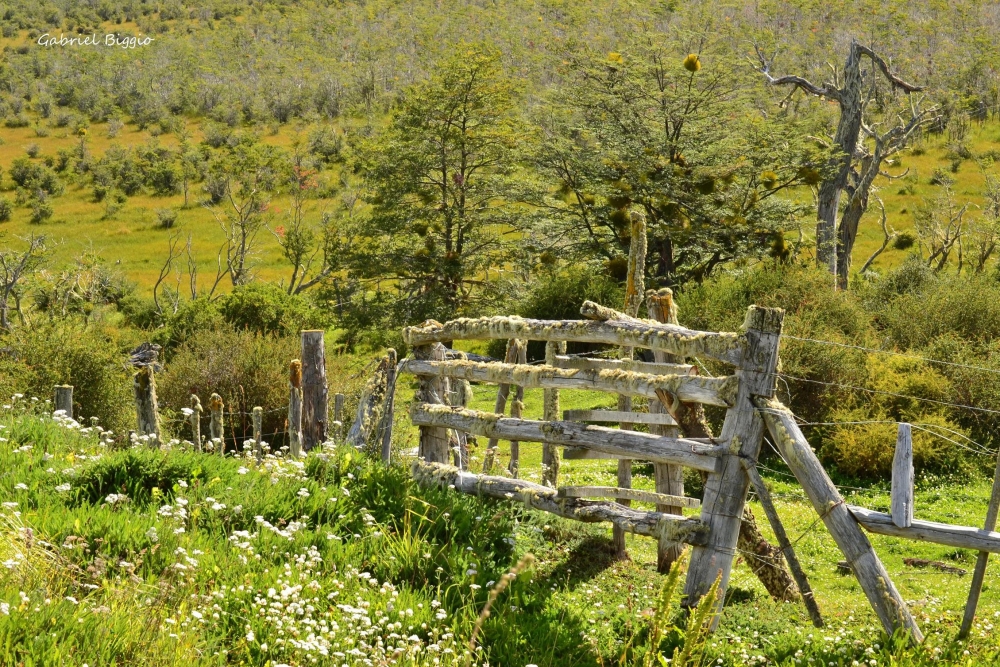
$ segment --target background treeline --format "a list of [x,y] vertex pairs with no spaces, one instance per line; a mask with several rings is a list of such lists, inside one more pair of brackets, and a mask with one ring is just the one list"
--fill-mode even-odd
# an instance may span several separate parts
[[[994,42],[1000,10],[986,3],[789,3],[551,2],[111,3],[0,2],[0,139],[0,219],[7,228],[0,250],[0,392],[47,396],[56,382],[74,383],[82,411],[120,432],[130,424],[128,351],[146,339],[162,346],[161,397],[167,410],[180,410],[191,392],[219,391],[234,410],[280,406],[299,328],[335,330],[341,356],[333,356],[331,374],[347,394],[360,382],[364,351],[390,345],[404,351],[399,329],[422,320],[502,313],[570,319],[585,298],[620,305],[635,215],[647,224],[646,285],[676,288],[684,325],[732,331],[750,303],[785,307],[789,335],[844,344],[839,346],[789,339],[783,343],[782,389],[829,460],[851,475],[881,474],[889,468],[894,420],[921,423],[964,444],[957,447],[922,430],[916,436],[917,461],[926,470],[961,471],[982,461],[973,451],[994,443],[997,363],[993,341],[1000,332],[1000,290],[994,253],[1000,238],[1000,187],[996,178],[999,53]],[[838,109],[829,100],[766,85],[754,47],[771,56],[774,74],[795,73],[818,82],[835,79],[852,39],[869,44],[908,80],[922,84],[921,103],[939,110],[877,184],[889,206],[883,256],[838,293],[828,275],[812,267],[816,187],[829,173]],[[874,74],[866,74],[866,122],[885,130],[913,100]],[[42,47],[38,36],[116,32],[156,37],[141,49]],[[875,214],[863,224],[858,261],[881,244]],[[94,242],[95,229],[122,228]],[[275,412],[264,430],[282,430]],[[135,234],[123,223],[146,220]]]

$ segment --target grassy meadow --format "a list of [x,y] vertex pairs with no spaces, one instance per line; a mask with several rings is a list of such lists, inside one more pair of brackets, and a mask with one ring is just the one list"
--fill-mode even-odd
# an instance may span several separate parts
[[[12,665],[431,665],[581,665],[646,664],[652,650],[668,657],[682,640],[674,599],[661,646],[649,647],[649,630],[665,578],[655,571],[655,543],[647,538],[629,538],[630,561],[614,560],[608,530],[520,509],[516,503],[483,501],[449,491],[416,488],[409,479],[404,460],[388,468],[352,450],[329,446],[298,463],[269,455],[260,465],[251,458],[196,453],[177,440],[165,451],[120,447],[108,433],[49,416],[44,402],[18,396],[0,408],[0,457],[5,473],[0,480],[0,662]],[[907,565],[903,559],[923,558],[971,571],[975,553],[873,535],[872,541],[928,638],[916,651],[886,640],[854,578],[836,567],[841,555],[787,470],[770,458],[763,472],[818,598],[827,627],[814,629],[800,604],[774,602],[738,558],[718,632],[708,638],[702,665],[829,665],[992,664],[1000,650],[993,627],[1000,615],[1000,590],[992,583],[999,572],[991,562],[974,634],[968,643],[954,641],[970,577]],[[980,522],[991,484],[985,479],[919,479],[916,514],[921,518],[972,525]],[[567,484],[613,484],[614,461],[566,461],[561,472]],[[889,505],[886,484],[866,489],[842,488],[848,502],[884,510]],[[564,407],[607,407],[600,395],[580,391],[563,393]],[[528,479],[538,478],[541,447],[525,443],[521,468]],[[481,617],[489,592],[503,573],[517,566],[518,575]],[[652,489],[651,470],[636,466],[635,486]],[[527,414],[540,412],[540,396],[527,391]],[[476,387],[475,406],[493,401],[489,391]],[[401,431],[398,446],[407,448],[410,436]]]

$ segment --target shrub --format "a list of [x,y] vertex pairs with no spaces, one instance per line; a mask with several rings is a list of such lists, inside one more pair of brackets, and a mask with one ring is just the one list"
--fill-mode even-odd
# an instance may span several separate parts
[[[925,362],[895,355],[872,354],[867,357],[866,367],[869,377],[864,385],[882,393],[856,395],[833,413],[833,421],[844,423],[831,428],[823,439],[820,453],[841,471],[860,478],[890,477],[896,436],[896,422],[914,423],[913,434],[914,465],[916,470],[931,472],[956,472],[969,464],[966,450],[928,431],[936,431],[953,440],[966,437],[960,426],[949,419],[946,407],[928,401],[948,401],[953,395],[952,383],[938,370]],[[891,422],[851,424],[850,422],[882,422]]]
[[25,150],[26,153],[29,158],[35,158],[39,155],[41,150],[39,145],[36,143],[32,143],[27,146]]
[[231,293],[221,300],[220,310],[224,318],[233,328],[264,334],[294,334],[315,322],[316,316],[301,297],[290,295],[278,286],[268,283],[257,282],[238,287]]
[[[222,397],[228,411],[235,412],[237,416],[227,417],[226,436],[236,438],[226,446],[231,447],[234,441],[239,447],[253,432],[249,414],[254,406],[265,407],[264,430],[266,434],[279,433],[278,441],[283,442],[285,413],[281,410],[272,411],[288,404],[288,363],[299,356],[299,342],[297,337],[279,337],[262,335],[248,331],[217,330],[196,331],[171,357],[159,382],[159,396],[163,405],[176,413],[188,405],[191,393],[198,394],[205,406],[211,393],[216,392]],[[269,435],[266,440],[274,446],[276,440]]]
[[47,197],[35,197],[31,203],[32,212],[30,218],[30,222],[34,224],[40,224],[51,218],[54,212],[53,206]]
[[13,206],[8,197],[0,197],[0,222],[5,222],[11,219],[13,211]]
[[169,229],[173,227],[177,218],[177,212],[172,209],[166,208],[164,209],[157,209],[156,213],[157,221],[157,226],[164,229]]
[[63,320],[38,324],[14,330],[2,341],[6,354],[0,355],[0,389],[7,397],[16,392],[45,399],[51,397],[55,384],[74,384],[74,399],[77,416],[83,420],[96,415],[104,427],[120,433],[133,426],[134,414],[132,403],[131,372],[125,365],[127,351],[137,342],[112,329]]
[[[524,298],[515,307],[516,313],[522,317],[544,319],[580,319],[580,306],[587,299],[607,306],[620,309],[624,302],[624,291],[614,279],[585,265],[579,265],[543,274],[532,284]],[[544,342],[533,341],[529,343],[528,354],[530,359],[544,358]],[[503,358],[507,341],[491,341],[489,352],[492,357]],[[586,348],[573,344],[573,351],[580,351]]]
[[53,170],[43,165],[33,163],[26,157],[20,157],[12,161],[9,174],[16,185],[27,190],[36,191],[40,190],[52,196],[60,196],[65,190],[65,185]]

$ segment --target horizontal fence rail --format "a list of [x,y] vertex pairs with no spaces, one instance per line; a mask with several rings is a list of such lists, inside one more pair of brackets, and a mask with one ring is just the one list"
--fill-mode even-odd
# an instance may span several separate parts
[[890,514],[855,506],[847,506],[852,515],[866,530],[873,533],[919,541],[924,541],[953,547],[970,549],[982,552],[1000,553],[1000,533],[975,528],[914,519],[908,527],[900,527],[895,524]]
[[446,361],[431,361],[408,359],[402,363],[401,371],[416,375],[445,377],[500,384],[508,384],[529,388],[594,390],[657,399],[657,390],[672,394],[682,401],[727,407],[734,401],[738,382],[737,376],[715,378],[687,375],[656,375],[619,370],[581,370],[496,362],[476,362],[460,360]]
[[660,375],[697,375],[697,367],[687,364],[678,364],[662,362],[650,362],[627,359],[617,359],[591,358],[567,355],[556,355],[554,365],[559,368],[586,370],[619,370]]
[[565,421],[539,421],[507,417],[497,414],[439,404],[415,404],[411,409],[411,420],[415,425],[459,430],[483,437],[517,441],[544,442],[559,446],[582,447],[629,459],[647,460],[656,463],[672,463],[714,473],[719,467],[718,457],[727,450],[724,446],[710,446],[690,439],[669,437]]
[[468,494],[521,501],[528,507],[584,522],[609,522],[633,534],[655,537],[678,543],[699,544],[704,540],[707,531],[704,523],[697,519],[650,511],[635,510],[615,503],[573,498],[560,498],[556,489],[521,480],[470,473],[444,464],[424,462],[418,459],[412,462],[411,471],[416,482],[421,485],[455,489]]
[[738,364],[742,357],[745,342],[739,334],[695,331],[676,325],[632,321],[612,320],[602,322],[582,320],[542,320],[503,316],[470,319],[462,318],[441,324],[432,320],[418,326],[407,327],[403,331],[404,340],[410,347],[457,340],[519,339],[607,344],[649,349],[689,357],[708,357],[732,364]]

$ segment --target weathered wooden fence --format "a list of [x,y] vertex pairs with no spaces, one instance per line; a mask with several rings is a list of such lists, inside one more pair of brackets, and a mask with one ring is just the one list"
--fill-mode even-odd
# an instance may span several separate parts
[[[739,333],[695,331],[678,325],[669,289],[646,294],[649,320],[586,301],[580,310],[585,319],[560,321],[497,317],[426,323],[403,330],[413,355],[399,362],[390,349],[363,390],[351,428],[344,432],[344,395],[336,394],[330,420],[322,331],[302,333],[302,359],[290,362],[288,417],[289,455],[296,457],[329,438],[372,449],[389,461],[398,373],[414,375],[419,381],[409,415],[421,435],[412,471],[417,483],[449,486],[461,492],[521,501],[529,507],[580,521],[612,523],[616,536],[630,533],[658,539],[658,565],[668,567],[686,544],[693,547],[685,585],[685,605],[694,606],[718,578],[720,607],[746,525],[748,489],[753,486],[780,545],[771,549],[785,559],[815,625],[822,625],[819,609],[765,485],[756,468],[765,429],[839,547],[887,633],[903,631],[915,642],[923,636],[866,535],[874,533],[979,551],[961,631],[965,637],[971,628],[990,553],[1000,553],[1000,533],[994,531],[1000,509],[1000,458],[983,529],[923,521],[914,516],[913,448],[909,425],[900,423],[893,466],[891,512],[885,513],[846,504],[797,425],[794,415],[774,397],[783,311],[752,306]],[[138,433],[151,447],[162,444],[153,363],[140,366],[133,377]],[[559,450],[564,459],[609,458],[619,460],[617,486],[559,486]],[[560,390],[581,389],[616,395],[617,410],[559,410]],[[456,340],[507,340],[505,360],[474,358],[446,347]],[[541,484],[521,480],[520,445],[523,441],[543,444]],[[209,437],[218,453],[225,454],[223,398],[214,393],[208,399]],[[604,344],[630,350],[621,359],[567,355],[566,343]],[[469,408],[472,382],[498,385],[493,413]],[[644,461],[654,464],[656,491],[631,489],[631,462]],[[186,411],[195,448],[203,449],[201,399],[194,394]],[[526,388],[544,390],[543,420],[524,418],[522,400]],[[705,480],[702,500],[684,496],[682,468],[700,470]],[[724,377],[701,377],[688,359],[711,358],[734,369]],[[486,438],[483,473],[469,472],[469,435]],[[704,404],[727,409],[721,433],[713,438],[701,411]],[[55,410],[73,418],[73,386],[55,386]],[[263,409],[253,408],[253,455],[260,461],[266,454],[261,428]],[[546,342],[544,364],[528,364],[525,352],[529,340]],[[510,441],[510,460],[505,475],[495,475],[499,441]],[[754,570],[775,597],[791,584],[771,585],[755,566]],[[650,350],[654,361],[635,360],[633,350]],[[632,500],[656,505],[656,511],[628,507]],[[633,410],[635,397],[647,400],[648,412]],[[698,518],[683,516],[683,510],[701,509]],[[645,424],[649,432],[631,430]]]

